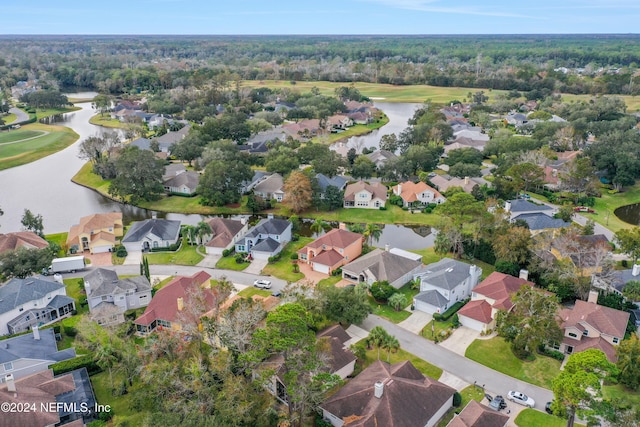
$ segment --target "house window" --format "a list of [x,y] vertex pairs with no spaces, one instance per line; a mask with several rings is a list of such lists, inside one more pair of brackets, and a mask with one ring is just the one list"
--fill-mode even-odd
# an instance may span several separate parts
[[552,346],[552,347],[554,350],[558,350],[560,349],[560,345],[558,343],[554,343]]
[[612,341],[614,344],[618,344],[619,342],[619,338],[615,337],[613,337]]
[[13,366],[12,362],[8,362],[3,364],[4,371],[7,372],[13,370]]
[[153,243],[153,247],[156,248],[159,246],[157,241],[154,241]]
[[577,334],[573,333],[574,332],[570,332],[569,331],[568,336],[573,338],[577,338]]
[[583,332],[583,336],[588,336],[588,330],[584,330]]
[[237,247],[239,252],[245,252],[245,247],[244,245],[240,245]]
[[146,293],[145,295],[143,295],[139,296],[139,299],[143,300],[141,299],[146,299],[147,297]]

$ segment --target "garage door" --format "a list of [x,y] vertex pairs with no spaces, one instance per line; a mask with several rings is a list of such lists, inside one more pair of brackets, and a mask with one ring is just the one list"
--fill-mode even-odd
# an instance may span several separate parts
[[326,274],[329,274],[329,266],[324,265],[315,263],[312,263],[313,269],[315,271]]

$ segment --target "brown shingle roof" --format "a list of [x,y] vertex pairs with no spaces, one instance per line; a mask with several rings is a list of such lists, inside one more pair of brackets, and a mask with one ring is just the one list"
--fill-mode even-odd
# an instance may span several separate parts
[[374,198],[379,198],[386,201],[387,197],[387,188],[383,185],[378,182],[374,182],[370,184],[364,182],[364,181],[361,181],[351,184],[346,187],[344,196],[344,200],[349,201],[355,201],[355,193],[365,190],[372,194]]
[[4,234],[0,234],[0,253],[1,253],[21,248],[28,248],[26,249],[36,248],[41,249],[46,247],[50,244],[35,233],[28,231],[22,231],[20,232],[16,232]]
[[474,400],[471,400],[463,410],[448,423],[446,427],[504,427],[509,420],[508,416],[497,412],[481,404]]
[[593,303],[580,300],[576,300],[574,307],[561,310],[560,315],[562,322],[562,328],[578,325],[580,323],[584,322],[590,325],[601,333],[620,338],[624,337],[630,313],[603,306]]
[[327,251],[323,251],[318,255],[312,258],[312,262],[321,265],[329,266],[330,267],[334,266],[345,258],[335,250],[329,250]]
[[[403,362],[393,365],[380,361],[376,361],[364,370],[324,403],[320,406],[330,413],[345,421],[344,427],[367,427],[371,426],[400,427],[408,427],[423,426],[444,406],[448,404],[454,393],[454,389],[435,380],[425,377],[408,361]],[[374,384],[380,380],[385,384],[381,398],[374,397]]]
[[305,252],[306,254],[307,248],[319,248],[324,245],[336,248],[345,248],[363,238],[361,234],[341,229],[332,229],[327,233],[307,245],[298,252]]
[[333,337],[339,339],[342,344],[350,340],[351,338],[340,324],[328,327],[317,333],[317,337]]
[[491,322],[492,318],[491,314],[492,312],[491,305],[485,300],[475,300],[469,302],[457,312],[459,314],[481,322],[487,324]]
[[617,359],[617,353],[614,345],[613,345],[601,337],[583,337],[579,340],[564,336],[562,343],[573,347],[573,353],[581,352],[592,348],[600,350],[606,355],[608,360],[612,363],[616,363]]
[[108,213],[102,213],[94,214],[80,218],[79,224],[73,225],[70,229],[67,239],[67,244],[70,246],[75,244],[79,244],[78,238],[80,234],[86,233],[90,233],[94,230],[104,229],[106,228],[113,227],[113,235],[122,236],[122,212],[110,212]]
[[534,284],[523,279],[497,272],[493,272],[484,280],[473,289],[473,292],[479,294],[496,301],[493,306],[497,309],[509,310],[514,305],[511,301],[510,296],[518,291],[524,285],[532,286]]
[[205,246],[226,248],[233,240],[234,236],[240,232],[244,226],[241,221],[240,221],[215,217],[207,220],[207,222],[211,228],[213,237],[211,239]]
[[399,185],[401,190],[400,197],[407,202],[414,202],[418,200],[417,195],[422,193],[426,191],[431,191],[434,195],[434,199],[442,196],[437,190],[431,187],[425,183],[420,180],[417,184],[411,181],[407,181],[396,185],[393,189],[394,193],[397,194]]

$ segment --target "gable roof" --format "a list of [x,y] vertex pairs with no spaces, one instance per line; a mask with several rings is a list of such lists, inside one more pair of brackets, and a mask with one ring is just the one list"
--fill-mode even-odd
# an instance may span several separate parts
[[187,171],[177,175],[164,180],[164,186],[171,187],[180,187],[184,185],[191,190],[195,191],[198,185],[200,176],[197,172],[191,171]]
[[381,163],[385,163],[389,160],[392,159],[397,158],[397,155],[387,150],[377,150],[373,152],[366,155],[368,158],[376,164]]
[[277,241],[270,237],[269,238],[261,240],[254,246],[251,249],[252,252],[264,252],[271,253],[278,249],[281,243]]
[[42,276],[33,276],[23,279],[17,278],[13,278],[0,287],[0,314],[5,313],[19,306],[35,300],[38,300],[50,293],[65,287],[64,285]]
[[71,348],[58,351],[55,335],[53,328],[39,329],[40,340],[35,339],[33,333],[26,334],[0,341],[0,363],[5,363],[21,359],[46,360],[53,363],[74,358],[76,356],[75,349]]
[[19,232],[15,232],[4,234],[0,234],[0,253],[18,249],[21,248],[30,249],[34,248],[41,249],[49,246],[48,242],[36,234],[30,231],[23,231]]
[[234,237],[243,229],[244,225],[241,221],[216,217],[206,220],[212,231],[212,238],[204,245],[208,247],[218,247],[225,248],[232,242]]
[[[87,233],[90,234],[96,230],[107,229],[113,227],[114,229],[113,234],[115,235],[116,228],[122,228],[122,224],[123,216],[122,212],[109,212],[107,213],[98,213],[79,218],[79,223],[71,227],[67,239],[67,244],[72,244],[79,243],[79,235]],[[92,235],[92,242],[94,239]]]
[[500,413],[485,406],[474,400],[471,400],[460,413],[449,422],[446,427],[501,427],[505,426],[509,420],[509,416]]
[[412,259],[386,251],[380,249],[376,249],[364,255],[343,267],[343,271],[349,272],[357,276],[367,270],[375,277],[376,281],[382,281],[386,280],[391,284],[406,274],[423,265],[419,260]]
[[[186,297],[198,287],[200,287],[212,277],[206,271],[200,271],[191,276],[177,276],[166,285],[157,291],[143,314],[134,321],[135,324],[145,325],[149,325],[155,320],[163,320],[173,322],[177,320],[179,311],[177,304],[177,299]],[[213,298],[213,292],[209,289],[205,289],[205,296],[207,304],[212,304]],[[187,305],[187,300],[184,304]]]
[[630,313],[603,306],[590,302],[580,300],[576,300],[573,308],[566,308],[560,311],[560,317],[562,321],[561,328],[565,328],[578,325],[583,322],[588,324],[600,332],[600,333],[620,338],[624,337]]
[[485,300],[473,300],[464,305],[458,312],[458,314],[481,322],[488,325],[492,320],[492,312],[491,305]]
[[148,219],[146,220],[133,223],[122,241],[125,242],[135,242],[142,241],[147,235],[151,233],[157,236],[163,240],[174,240],[178,237],[180,229],[180,220],[152,219]]
[[315,175],[318,185],[323,192],[326,191],[327,187],[332,186],[336,187],[340,190],[343,190],[345,186],[348,181],[346,177],[340,176],[335,176],[330,178],[323,174],[319,173]]
[[[455,391],[453,388],[425,376],[408,361],[398,363],[393,365],[377,360],[364,370],[323,403],[321,407],[328,412],[345,421],[344,427],[378,426],[393,427],[407,427],[424,426],[441,408],[449,403]],[[374,392],[375,382],[383,382],[383,392],[380,398],[375,397]]]
[[88,297],[92,298],[110,295],[115,295],[125,293],[129,290],[133,290],[139,292],[150,290],[151,286],[148,280],[145,276],[137,276],[123,279],[119,279],[115,271],[102,268],[97,268],[85,276],[85,283],[88,283],[90,288]]
[[345,248],[358,241],[363,239],[364,235],[347,230],[337,228],[329,231],[304,247],[297,252],[306,252],[307,248],[315,248],[313,249],[321,248],[325,245],[330,247],[339,248]]
[[346,331],[340,324],[335,324],[337,325],[330,326],[318,332],[316,336],[319,338],[322,337],[332,337],[338,339],[341,344],[348,342],[351,338]]
[[287,220],[274,218],[264,218],[249,231],[246,236],[251,237],[255,237],[261,234],[268,234],[279,235],[285,232],[287,228],[291,226],[291,222]]
[[420,274],[421,280],[433,286],[444,289],[452,290],[465,280],[470,274],[471,265],[459,261],[448,258],[444,258],[438,262],[427,265]]
[[363,181],[358,181],[357,183],[350,184],[346,187],[344,196],[344,200],[349,201],[355,201],[355,194],[359,192],[364,190],[372,194],[372,198],[378,198],[385,201],[387,200],[387,187],[378,182],[374,182],[370,184],[366,183]]
[[442,307],[447,304],[449,300],[436,290],[431,289],[426,291],[421,292],[414,297],[415,300],[421,301],[431,305],[435,307]]
[[482,295],[495,301],[493,307],[497,309],[508,310],[513,306],[511,299],[511,295],[519,291],[523,285],[534,286],[532,282],[499,272],[492,272],[489,276],[476,286],[473,290],[474,293]]
[[554,229],[567,227],[572,224],[563,220],[559,218],[554,218],[544,213],[539,212],[537,213],[530,213],[520,214],[511,219],[513,220],[511,221],[522,220],[526,222],[530,230],[534,230]]
[[433,193],[434,200],[439,197],[443,197],[437,190],[431,187],[425,183],[421,181],[415,183],[411,181],[407,181],[396,185],[393,189],[394,193],[399,195],[401,198],[407,202],[413,202],[418,201],[417,195],[422,193],[426,191]]
[[264,193],[273,193],[282,191],[284,185],[284,181],[282,176],[277,173],[268,176],[257,184],[255,185],[254,190],[255,192]]
[[316,334],[317,339],[326,338],[329,342],[331,353],[331,373],[335,372],[339,370],[357,359],[353,352],[349,348],[345,348],[344,344],[351,339],[342,326],[338,324],[324,329]]
[[553,210],[553,208],[547,205],[538,205],[531,202],[527,200],[521,199],[516,199],[505,202],[510,204],[509,212],[515,213],[519,212],[540,211],[546,211]]

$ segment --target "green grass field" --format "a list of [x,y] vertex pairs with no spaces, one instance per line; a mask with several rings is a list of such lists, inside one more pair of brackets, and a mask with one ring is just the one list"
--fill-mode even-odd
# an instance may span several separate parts
[[[383,317],[396,324],[408,318],[412,313],[403,309],[399,311],[396,310],[387,304],[381,304],[375,301],[371,295],[367,298],[374,314]],[[409,283],[398,289],[398,292],[405,295],[407,303],[407,307],[412,303],[414,296],[419,293],[419,289],[412,289],[412,285]]]
[[476,340],[467,348],[465,356],[470,359],[475,361],[495,370],[529,383],[550,389],[552,380],[560,373],[560,361],[545,356],[537,355],[535,360],[531,362],[520,360],[514,356],[508,343],[502,337],[497,337],[487,340]]
[[[19,130],[0,134],[0,138],[12,139],[14,136],[7,136],[19,132],[22,139],[40,134],[44,135],[27,141],[1,145],[0,156],[0,170],[6,169],[28,163],[47,156],[63,149],[72,144],[80,137],[68,127],[44,125],[39,123],[28,124],[24,126]],[[0,140],[0,144],[8,142]],[[44,132],[50,132],[45,135]]]
[[186,239],[183,239],[181,248],[176,252],[155,252],[144,255],[148,260],[149,264],[165,264],[188,265],[195,265],[203,259],[203,256],[196,251],[196,246],[187,245]]
[[288,243],[281,253],[281,258],[277,261],[264,267],[261,274],[269,275],[291,282],[295,282],[304,278],[303,273],[293,273],[293,265],[291,262],[290,256],[306,245],[314,240],[314,238],[300,237],[298,241]]
[[13,142],[42,136],[46,134],[44,131],[30,130],[21,129],[12,131],[0,133],[0,144],[5,144]]
[[247,268],[251,264],[246,262],[242,263],[237,263],[234,256],[224,257],[220,258],[216,264],[216,268],[223,269],[238,271],[242,271]]
[[602,388],[603,398],[618,402],[619,406],[627,408],[633,407],[638,408],[640,407],[640,391],[635,391],[628,389],[622,385],[619,384],[615,385],[606,385]]
[[[532,409],[527,408],[520,412],[514,421],[518,427],[537,427],[541,426],[550,427],[565,427],[567,424],[567,420],[562,418],[547,414],[547,413]],[[584,425],[575,422],[574,427],[584,427]]]
[[262,289],[259,289],[255,287],[251,286],[246,288],[238,293],[238,296],[240,296],[244,298],[249,298],[255,295],[259,295],[263,297],[268,297],[271,295],[271,291]]
[[17,117],[16,115],[12,113],[8,113],[7,115],[1,116],[0,117],[4,122],[5,124],[9,124],[15,121]]
[[102,116],[100,114],[96,114],[90,118],[89,123],[99,126],[110,128],[125,128],[124,124],[117,119],[112,119],[108,113]]
[[47,117],[55,115],[62,114],[70,112],[77,111],[81,109],[80,107],[74,107],[59,108],[41,109],[40,108],[36,109],[36,116],[38,120]]

